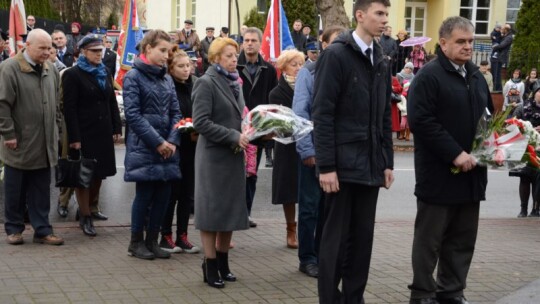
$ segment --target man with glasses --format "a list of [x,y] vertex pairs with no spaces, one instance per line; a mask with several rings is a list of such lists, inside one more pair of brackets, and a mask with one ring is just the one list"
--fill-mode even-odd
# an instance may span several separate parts
[[26,23],[27,21],[27,31],[28,33],[35,28],[35,24],[36,20],[34,16],[33,15],[29,15],[27,18]]

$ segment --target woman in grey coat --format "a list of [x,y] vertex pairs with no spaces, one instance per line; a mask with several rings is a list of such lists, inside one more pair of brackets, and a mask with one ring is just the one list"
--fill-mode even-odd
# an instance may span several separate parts
[[229,38],[218,38],[211,45],[209,51],[209,60],[212,64],[204,75],[195,83],[192,95],[193,102],[193,120],[196,131],[200,133],[195,154],[195,227],[201,231],[201,238],[204,249],[205,260],[202,265],[205,283],[213,287],[220,288],[224,287],[224,281],[235,281],[236,277],[228,270],[228,250],[233,231],[248,229],[248,217],[245,199],[245,176],[244,153],[238,153],[236,147],[244,149],[249,142],[246,136],[241,133],[241,124],[244,101],[236,70],[238,46],[236,42]]

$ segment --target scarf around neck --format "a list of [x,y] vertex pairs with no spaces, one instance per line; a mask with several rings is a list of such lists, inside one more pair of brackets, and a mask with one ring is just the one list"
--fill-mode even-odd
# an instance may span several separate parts
[[98,64],[100,65],[95,66],[89,63],[88,59],[81,54],[78,59],[77,61],[77,65],[79,68],[95,77],[101,89],[105,89],[106,80],[107,76],[107,71],[105,65],[102,63]]
[[238,82],[239,76],[238,72],[237,71],[233,72],[226,71],[222,66],[216,63],[214,66],[217,72],[224,77],[232,91],[235,98],[237,99],[239,96],[240,90],[240,86]]

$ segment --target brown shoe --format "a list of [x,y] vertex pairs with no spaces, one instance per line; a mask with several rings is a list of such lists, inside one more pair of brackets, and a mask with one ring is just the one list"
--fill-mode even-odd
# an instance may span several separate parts
[[33,241],[34,243],[38,243],[50,245],[62,245],[64,242],[63,238],[60,237],[53,234],[51,234],[44,237],[38,237],[34,236]]
[[24,240],[21,233],[14,233],[16,234],[11,234],[7,236],[6,241],[8,244],[13,245],[19,245],[24,243]]

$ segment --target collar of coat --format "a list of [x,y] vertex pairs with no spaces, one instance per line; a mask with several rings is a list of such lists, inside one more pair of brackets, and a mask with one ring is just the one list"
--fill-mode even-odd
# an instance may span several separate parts
[[[450,72],[454,72],[459,73],[455,68],[450,61],[448,57],[443,53],[441,48],[438,48],[436,52],[437,56],[437,58],[444,69]],[[469,78],[472,75],[479,70],[479,67],[477,66],[469,60],[469,61],[465,63],[465,68],[467,72],[467,76],[465,77]]]
[[[238,66],[245,67],[247,63],[247,59],[245,54],[244,51],[242,51],[239,56],[238,61]],[[267,68],[266,65],[267,63],[259,53],[258,56],[258,63],[261,68]]]
[[[20,68],[22,72],[27,73],[35,72],[28,61],[27,62],[22,53],[26,51],[26,49],[23,49],[22,51],[16,54],[14,58],[19,64]],[[43,75],[47,74],[50,68],[50,62],[46,61],[42,64],[43,68]]]
[[[333,43],[341,43],[347,45],[357,52],[362,54],[362,57],[367,58],[364,54],[360,47],[354,39],[353,34],[354,30],[350,30],[349,32],[341,34]],[[374,62],[373,66],[377,66],[384,60],[382,47],[379,42],[378,43],[374,38],[373,43],[373,54]]]

